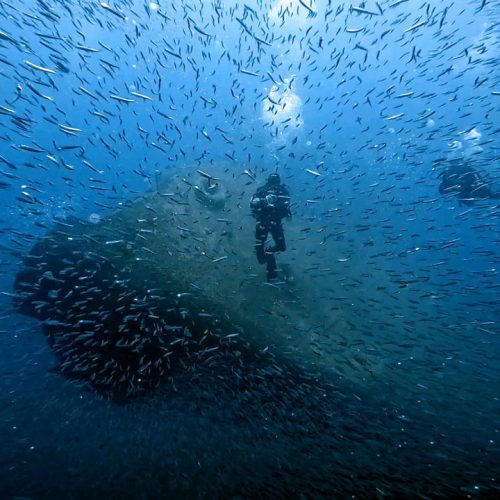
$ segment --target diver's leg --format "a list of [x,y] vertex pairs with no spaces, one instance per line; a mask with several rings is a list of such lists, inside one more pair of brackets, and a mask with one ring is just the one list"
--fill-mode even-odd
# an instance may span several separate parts
[[472,196],[476,198],[483,199],[498,199],[499,197],[499,193],[496,193],[491,190],[487,185],[483,184],[474,189],[471,193]]
[[269,225],[269,230],[274,241],[274,245],[266,250],[267,260],[267,275],[268,281],[278,277],[277,267],[275,255],[274,256],[275,252],[279,252],[286,250],[285,238],[284,235],[283,228],[280,222],[274,222]]
[[262,222],[258,221],[256,225],[255,236],[255,247],[257,259],[260,264],[266,263],[266,257],[264,245],[267,238],[268,232],[268,228]]
[[266,254],[267,266],[267,277],[268,281],[278,277],[276,261],[274,254],[272,253],[268,253]]
[[270,231],[272,236],[275,243],[273,247],[268,251],[277,252],[282,252],[286,250],[286,246],[284,233],[283,228],[281,222],[274,222],[270,227]]

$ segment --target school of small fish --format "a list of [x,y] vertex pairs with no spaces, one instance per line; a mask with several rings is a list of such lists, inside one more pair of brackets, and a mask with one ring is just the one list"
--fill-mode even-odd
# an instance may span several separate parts
[[[434,390],[474,405],[476,390],[486,387],[488,409],[494,404],[495,366],[499,360],[500,282],[499,222],[500,204],[496,199],[457,198],[456,191],[442,197],[437,186],[450,161],[472,163],[491,193],[500,191],[499,135],[500,73],[498,69],[500,7],[492,0],[370,0],[349,2],[328,0],[110,0],[2,0],[0,7],[0,212],[1,299],[12,300],[21,311],[42,319],[43,330],[66,375],[85,379],[105,395],[135,396],[156,387],[165,379],[175,386],[175,370],[190,371],[224,358],[239,379],[243,364],[257,362],[262,378],[280,378],[280,344],[255,346],[217,310],[195,309],[198,294],[223,293],[234,303],[243,284],[231,282],[235,246],[208,246],[212,225],[185,217],[185,193],[161,191],[157,180],[189,167],[203,185],[243,178],[245,187],[230,195],[239,213],[218,212],[215,221],[223,242],[237,225],[252,225],[247,189],[254,189],[276,170],[290,189],[293,219],[289,226],[292,244],[277,260],[298,262],[293,280],[305,282],[303,296],[318,304],[317,315],[327,310],[341,311],[336,329],[306,317],[303,323],[282,311],[283,322],[294,318],[283,373],[308,372],[300,362],[289,363],[303,351],[302,341],[311,346],[320,373],[331,360],[345,357],[345,364],[331,368],[343,377],[390,387],[394,394],[415,401]],[[137,260],[162,266],[166,258],[155,243],[157,206],[148,200],[152,192],[166,202],[175,237],[186,247],[172,243],[172,252],[199,252],[213,275],[226,273],[219,289],[207,290],[208,276],[193,276],[191,282],[173,283],[166,298],[149,282],[139,291],[131,288],[129,270],[112,259],[139,249]],[[94,233],[105,219],[116,220],[139,199],[145,200],[131,238],[129,228],[117,226],[98,241]],[[261,297],[270,297],[288,284],[266,284],[256,270],[245,271],[245,281],[262,290]],[[179,183],[188,193],[205,194],[187,177]],[[261,315],[278,317],[279,299]],[[294,406],[310,390],[307,384],[294,395]],[[483,366],[485,377],[468,366]],[[461,382],[462,369],[473,379]],[[470,420],[488,413],[479,409]]]

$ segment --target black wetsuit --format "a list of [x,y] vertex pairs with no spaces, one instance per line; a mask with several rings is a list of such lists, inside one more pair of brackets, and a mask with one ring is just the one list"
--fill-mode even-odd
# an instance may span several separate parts
[[459,202],[468,205],[473,205],[474,201],[484,199],[500,199],[500,193],[492,191],[476,169],[467,163],[453,163],[444,170],[439,176],[441,179],[441,183],[439,187],[439,192],[444,195],[455,196],[458,198]]
[[[267,278],[272,279],[277,277],[277,268],[274,253],[286,250],[286,243],[282,223],[282,219],[291,215],[290,208],[290,198],[288,190],[285,186],[281,184],[277,186],[266,184],[257,190],[251,201],[251,206],[252,214],[257,220],[255,233],[256,241],[255,247],[257,259],[260,264],[267,263]],[[265,249],[265,243],[270,232],[274,241],[274,245]]]

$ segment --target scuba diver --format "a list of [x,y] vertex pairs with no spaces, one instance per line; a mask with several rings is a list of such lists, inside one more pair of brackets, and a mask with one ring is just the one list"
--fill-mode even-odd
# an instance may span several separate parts
[[[286,250],[285,238],[282,223],[284,217],[291,217],[289,192],[285,185],[281,184],[280,176],[276,172],[269,175],[265,185],[261,186],[252,197],[250,204],[252,214],[256,219],[256,242],[255,246],[257,259],[260,264],[267,263],[267,276],[268,282],[278,277],[276,261],[274,254]],[[265,245],[269,232],[274,240],[274,245],[266,247]]]
[[488,182],[473,166],[472,162],[461,159],[447,161],[449,165],[438,175],[441,179],[441,183],[439,187],[439,192],[446,196],[456,196],[460,204],[473,205],[475,200],[494,199],[500,199],[500,192],[492,191],[488,184]]

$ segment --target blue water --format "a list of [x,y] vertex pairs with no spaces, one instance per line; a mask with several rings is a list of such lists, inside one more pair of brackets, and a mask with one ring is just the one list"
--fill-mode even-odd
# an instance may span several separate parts
[[[496,496],[499,489],[499,265],[499,200],[481,200],[470,206],[438,192],[443,159],[473,159],[493,190],[500,191],[498,50],[500,11],[494,1],[419,2],[415,0],[348,3],[303,0],[313,13],[298,1],[116,1],[108,5],[84,0],[19,0],[0,3],[0,278],[0,373],[0,492],[4,498],[44,498],[269,497]],[[224,161],[232,170],[279,171],[292,193],[294,225],[323,229],[330,257],[322,264],[335,270],[321,279],[321,288],[333,290],[324,300],[336,298],[355,340],[338,345],[355,364],[375,356],[382,368],[368,380],[333,379],[292,366],[290,375],[259,385],[249,365],[249,390],[240,392],[227,381],[224,365],[217,374],[203,367],[176,375],[176,392],[170,384],[121,406],[104,398],[82,381],[69,381],[53,370],[56,362],[37,321],[17,314],[11,303],[14,279],[35,240],[67,216],[108,218],[123,203],[153,191],[158,174],[166,175],[187,164],[205,170]],[[314,255],[295,255],[290,247],[286,254],[316,266]]]

